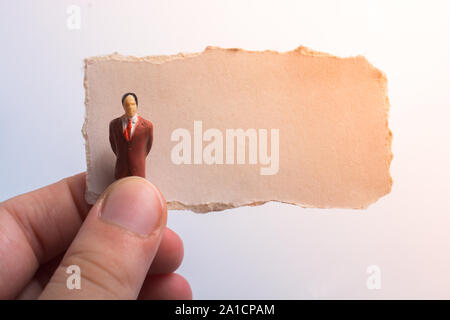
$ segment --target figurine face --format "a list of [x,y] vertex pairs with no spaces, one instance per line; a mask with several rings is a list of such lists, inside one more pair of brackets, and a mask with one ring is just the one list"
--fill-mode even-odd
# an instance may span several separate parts
[[123,107],[125,112],[127,116],[131,118],[132,117],[136,114],[137,107],[136,102],[133,96],[132,95],[129,95],[124,99],[123,103]]

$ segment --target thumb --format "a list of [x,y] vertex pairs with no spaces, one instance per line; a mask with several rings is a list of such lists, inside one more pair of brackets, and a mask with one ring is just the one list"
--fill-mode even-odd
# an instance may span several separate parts
[[51,279],[39,298],[45,299],[136,299],[159,246],[167,220],[167,209],[165,201],[159,190],[146,179],[134,176],[121,179],[109,186],[91,209],[82,226],[66,253]]

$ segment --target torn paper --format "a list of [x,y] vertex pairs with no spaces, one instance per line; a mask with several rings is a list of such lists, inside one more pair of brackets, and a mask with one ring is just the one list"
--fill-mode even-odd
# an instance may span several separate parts
[[115,156],[108,140],[108,127],[111,120],[124,114],[120,99],[125,92],[135,92],[138,98],[138,114],[153,123],[154,136],[153,145],[146,161],[146,177],[160,189],[167,201],[169,209],[189,209],[196,212],[215,211],[247,205],[259,205],[271,200],[308,207],[331,208],[364,208],[391,191],[392,180],[389,171],[391,159],[391,133],[388,127],[389,104],[386,77],[362,56],[341,58],[300,47],[292,51],[280,53],[272,51],[252,51],[207,47],[203,52],[168,56],[133,57],[116,54],[85,59],[86,117],[82,132],[86,140],[87,174],[86,200],[92,204],[114,179]]

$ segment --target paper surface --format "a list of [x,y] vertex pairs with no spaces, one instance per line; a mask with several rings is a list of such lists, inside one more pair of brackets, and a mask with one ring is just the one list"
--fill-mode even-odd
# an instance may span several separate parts
[[189,209],[196,212],[216,211],[246,205],[259,205],[271,200],[308,207],[331,208],[364,208],[391,191],[392,180],[389,171],[392,156],[391,149],[392,136],[388,126],[389,101],[387,94],[387,80],[384,74],[373,66],[362,56],[341,58],[300,47],[292,51],[279,53],[274,51],[252,51],[207,47],[203,52],[168,56],[131,57],[116,54],[85,59],[86,118],[82,131],[86,140],[87,178],[86,200],[92,204],[114,179],[115,156],[108,141],[108,122],[124,113],[120,99],[125,92],[134,92],[138,97],[138,114],[152,122],[154,126],[153,145],[146,161],[146,177],[159,188],[166,198],[169,209]]

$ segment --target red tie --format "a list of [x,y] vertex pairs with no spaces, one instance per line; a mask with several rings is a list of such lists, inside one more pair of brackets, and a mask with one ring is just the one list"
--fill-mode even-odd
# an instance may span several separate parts
[[127,127],[124,131],[124,134],[127,141],[130,141],[132,125],[131,120],[132,119],[128,119],[128,123]]

